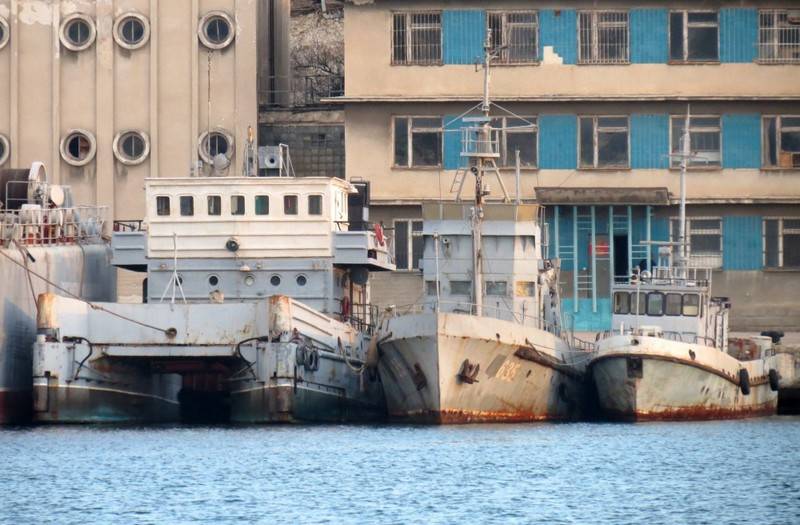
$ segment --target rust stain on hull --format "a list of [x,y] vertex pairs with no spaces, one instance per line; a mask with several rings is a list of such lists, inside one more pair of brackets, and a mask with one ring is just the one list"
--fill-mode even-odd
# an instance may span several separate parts
[[716,407],[697,406],[683,407],[654,412],[636,411],[632,413],[626,413],[605,409],[604,414],[609,418],[619,421],[639,422],[652,421],[692,421],[709,420],[740,419],[774,415],[776,411],[776,403],[771,403],[738,409],[727,409]]
[[443,425],[456,424],[491,423],[517,423],[547,421],[565,421],[570,419],[559,415],[522,412],[483,412],[448,410],[428,410],[414,413],[394,413],[389,415],[393,421],[400,422],[424,424],[439,424]]

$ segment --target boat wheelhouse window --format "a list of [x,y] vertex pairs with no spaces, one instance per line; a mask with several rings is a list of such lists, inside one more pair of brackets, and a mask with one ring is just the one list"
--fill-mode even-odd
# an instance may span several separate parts
[[308,195],[308,211],[309,215],[322,215],[322,195]]
[[467,296],[471,295],[472,291],[472,281],[451,281],[449,282],[450,286],[450,291],[451,295],[463,295]]
[[536,286],[535,282],[529,281],[517,281],[515,286],[516,290],[516,295],[520,297],[534,297],[536,294]]
[[678,293],[667,293],[666,296],[665,314],[669,316],[680,316],[682,313],[682,295]]
[[647,294],[642,292],[631,292],[630,307],[630,313],[636,315],[644,315],[646,312],[647,298]]
[[684,294],[682,302],[682,312],[684,316],[690,316],[695,317],[699,315],[700,305],[700,298],[698,294]]
[[207,210],[209,216],[221,216],[221,197],[217,195],[211,195],[207,197]]
[[627,292],[614,292],[614,314],[629,314],[631,305],[630,294]]
[[194,216],[194,196],[180,196],[179,200],[180,208],[180,216]]
[[298,199],[297,195],[285,195],[283,200],[284,212],[285,215],[298,215]]
[[[687,160],[687,167],[721,167],[721,125],[719,116],[690,116],[689,123],[690,150],[693,157]],[[673,168],[680,167],[681,159],[677,156],[682,153],[682,139],[684,132],[686,120],[685,116],[677,115],[671,117],[671,151],[672,155],[671,162]]]
[[255,215],[269,215],[269,196],[265,195],[257,195],[255,198]]
[[486,295],[497,296],[507,296],[507,281],[486,281]]
[[170,197],[166,196],[156,196],[156,212],[158,216],[168,216],[171,214],[170,207]]
[[647,304],[646,311],[648,316],[660,316],[664,315],[664,294],[657,292],[652,292],[647,294]]
[[245,197],[242,195],[231,195],[231,215],[237,216],[241,216],[245,215]]

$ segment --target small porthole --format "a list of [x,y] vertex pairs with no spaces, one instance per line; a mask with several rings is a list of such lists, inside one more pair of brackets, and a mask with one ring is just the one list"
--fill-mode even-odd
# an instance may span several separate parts
[[0,16],[0,49],[6,46],[9,40],[10,35],[10,31],[8,23],[6,19]]
[[91,46],[95,39],[96,35],[96,30],[94,22],[89,16],[82,14],[74,14],[64,19],[61,25],[60,32],[60,39],[62,44],[68,49],[72,51],[81,51],[86,49]]
[[232,19],[227,13],[220,11],[213,11],[206,14],[200,21],[198,29],[198,36],[203,45],[210,49],[222,49],[230,45],[234,38],[235,34]]
[[255,276],[251,274],[245,277],[244,281],[245,285],[249,287],[254,285],[255,283]]
[[210,275],[208,278],[208,283],[211,287],[215,287],[219,284],[220,278],[216,275]]
[[126,13],[115,20],[113,31],[114,38],[118,45],[128,50],[138,49],[146,44],[150,35],[150,26],[147,18],[137,13]]
[[119,133],[115,138],[112,147],[116,158],[122,163],[126,165],[137,165],[143,163],[149,154],[150,147],[149,138],[144,132],[132,130]]
[[233,156],[233,137],[225,131],[219,130],[208,132],[204,132],[199,139],[199,153],[203,161],[209,164],[213,164],[214,158],[218,155],[223,155],[229,159]]
[[85,165],[92,161],[96,152],[96,142],[94,137],[89,131],[76,129],[70,131],[65,135],[60,144],[60,150],[62,158],[69,164],[78,167]]
[[8,159],[10,155],[10,145],[9,140],[5,135],[0,134],[0,166],[2,166]]
[[307,277],[301,274],[297,276],[296,281],[297,285],[302,287],[306,285],[307,283]]
[[280,285],[281,281],[280,277],[277,275],[272,275],[270,279],[270,281],[271,285],[276,286],[276,287]]

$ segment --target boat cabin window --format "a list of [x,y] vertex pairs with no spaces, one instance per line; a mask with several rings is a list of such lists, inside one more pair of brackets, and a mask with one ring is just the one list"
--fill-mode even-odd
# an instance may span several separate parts
[[647,307],[646,311],[648,316],[660,316],[664,315],[664,305],[665,299],[663,294],[658,292],[647,293]]
[[322,195],[308,195],[308,211],[309,215],[322,215]]
[[698,294],[687,294],[683,296],[683,316],[698,316],[700,309],[700,299]]
[[284,215],[298,215],[298,199],[297,195],[284,195]]
[[637,292],[631,294],[631,304],[630,313],[636,315],[643,315],[646,313],[647,295],[646,293]]
[[680,316],[682,311],[682,295],[678,293],[667,293],[666,298],[665,313],[669,316]]
[[507,296],[507,281],[486,281],[486,295],[497,296]]
[[535,282],[527,281],[518,281],[516,284],[516,295],[522,297],[534,297],[536,294]]
[[471,281],[450,281],[450,291],[452,295],[465,295],[467,296],[471,295],[472,289],[472,285]]
[[255,215],[269,215],[269,196],[265,195],[257,195],[255,198]]
[[171,212],[170,211],[170,197],[166,196],[156,196],[156,212],[158,216],[169,216]]
[[626,292],[616,292],[614,295],[614,314],[630,314],[630,294]]
[[180,196],[179,200],[180,208],[180,216],[194,216],[194,196]]
[[238,216],[245,215],[245,197],[242,195],[231,195],[231,215]]
[[221,216],[221,197],[217,195],[211,195],[207,197],[207,207],[209,216]]

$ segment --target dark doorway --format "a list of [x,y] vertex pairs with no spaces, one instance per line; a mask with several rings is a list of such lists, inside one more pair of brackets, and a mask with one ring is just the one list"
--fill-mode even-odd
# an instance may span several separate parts
[[625,234],[621,235],[614,235],[613,239],[614,255],[613,267],[615,279],[615,282],[623,281],[627,281],[630,271],[628,253],[628,235]]

